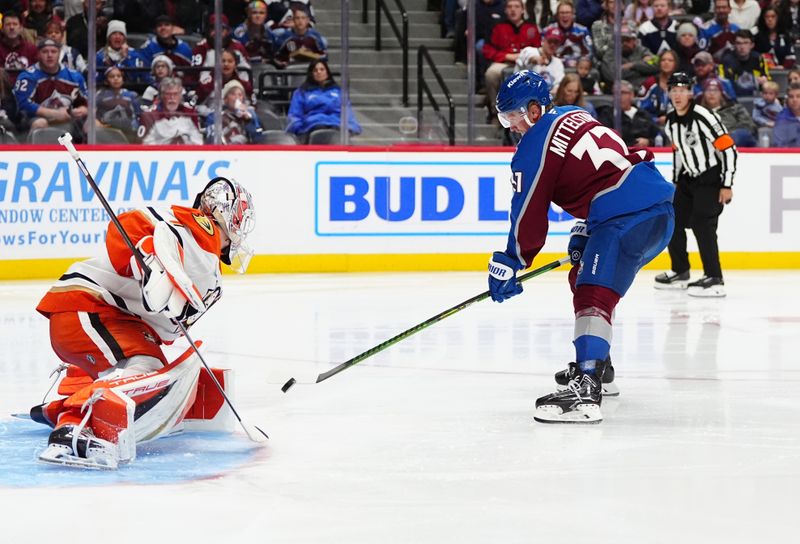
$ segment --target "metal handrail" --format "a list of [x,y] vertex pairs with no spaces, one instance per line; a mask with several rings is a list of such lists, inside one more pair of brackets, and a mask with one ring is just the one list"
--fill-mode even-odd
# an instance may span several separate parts
[[396,23],[384,0],[376,0],[375,4],[375,47],[376,51],[381,51],[381,11],[383,10],[395,35],[399,40],[402,50],[402,98],[403,106],[409,106],[409,87],[408,60],[409,42],[408,33],[409,17],[408,12],[400,0],[393,0],[399,9],[402,20],[402,33],[398,28]]
[[437,68],[426,46],[421,44],[417,51],[417,108],[418,136],[421,123],[421,113],[423,109],[423,89],[425,92],[429,101],[437,113],[441,111],[438,103],[432,93],[423,75],[423,59],[426,61],[443,92],[448,103],[449,115],[449,122],[447,128],[449,143],[451,146],[455,145],[455,102],[443,78]]

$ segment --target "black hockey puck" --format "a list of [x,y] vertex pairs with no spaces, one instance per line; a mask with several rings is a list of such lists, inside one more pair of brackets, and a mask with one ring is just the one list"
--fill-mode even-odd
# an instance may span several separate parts
[[295,378],[290,378],[282,387],[281,389],[283,393],[286,393],[296,382]]

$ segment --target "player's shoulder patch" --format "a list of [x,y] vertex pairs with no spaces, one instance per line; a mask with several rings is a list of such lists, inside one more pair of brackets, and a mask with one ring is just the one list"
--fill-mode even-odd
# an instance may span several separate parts
[[219,231],[214,222],[199,210],[194,208],[173,205],[171,209],[175,218],[190,231],[198,244],[205,250],[211,253],[219,254],[221,242]]

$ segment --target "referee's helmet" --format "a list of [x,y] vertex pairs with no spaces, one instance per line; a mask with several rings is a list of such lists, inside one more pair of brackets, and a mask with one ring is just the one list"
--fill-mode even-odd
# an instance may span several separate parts
[[543,77],[531,71],[524,70],[515,73],[507,78],[500,88],[496,98],[496,106],[499,121],[505,128],[509,128],[514,123],[512,118],[518,113],[527,116],[527,109],[530,102],[535,101],[544,108],[552,102],[549,85]]
[[668,89],[672,89],[674,87],[678,87],[683,86],[691,88],[694,83],[692,77],[683,72],[676,72],[671,75],[668,79],[667,86],[668,84]]

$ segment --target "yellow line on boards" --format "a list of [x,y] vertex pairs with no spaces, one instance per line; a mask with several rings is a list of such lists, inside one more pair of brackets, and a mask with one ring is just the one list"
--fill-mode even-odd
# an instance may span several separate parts
[[[247,273],[299,273],[429,271],[481,271],[485,269],[490,253],[484,254],[375,254],[265,255],[254,256]],[[721,257],[723,270],[738,270],[800,269],[800,252],[722,252]],[[0,280],[57,279],[76,259],[30,259],[26,260],[0,260]],[[669,266],[669,257],[665,253],[660,255],[645,268],[652,270],[667,270]],[[533,266],[539,266],[560,258],[563,254],[547,253],[538,255]],[[698,254],[691,253],[690,260],[693,270],[703,270]],[[227,267],[223,265],[223,271],[228,272]]]

